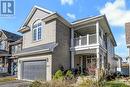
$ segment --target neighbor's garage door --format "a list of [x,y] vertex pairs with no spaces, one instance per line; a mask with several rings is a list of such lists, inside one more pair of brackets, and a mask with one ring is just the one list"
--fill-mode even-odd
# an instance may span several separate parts
[[46,61],[25,61],[23,62],[22,71],[22,79],[33,80],[46,80]]

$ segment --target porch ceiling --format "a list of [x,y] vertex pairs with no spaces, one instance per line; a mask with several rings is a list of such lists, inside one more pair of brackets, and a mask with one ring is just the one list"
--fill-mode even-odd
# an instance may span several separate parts
[[91,34],[95,34],[96,32],[96,26],[91,26],[87,27],[81,28],[77,30],[74,31],[81,34],[82,35]]

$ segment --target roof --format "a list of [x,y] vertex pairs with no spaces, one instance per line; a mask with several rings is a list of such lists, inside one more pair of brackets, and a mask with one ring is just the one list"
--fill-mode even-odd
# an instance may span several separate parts
[[23,37],[19,35],[5,30],[1,30],[6,36],[8,40],[10,40],[15,41]]
[[67,20],[62,17],[62,16],[55,12],[55,13],[52,14],[48,16],[41,20],[44,20],[46,22],[50,20],[52,20],[56,18],[65,24],[65,25],[70,27],[71,25]]
[[104,15],[99,15],[97,16],[93,16],[85,18],[79,19],[75,21],[72,22],[72,24],[74,24],[85,21],[93,19],[97,18],[96,19],[103,16]]
[[21,49],[23,50],[17,53],[16,52],[16,56],[20,56],[23,55],[21,56],[26,55],[31,55],[29,54],[33,55],[31,54],[37,54],[42,52],[43,53],[49,52],[53,51],[53,50],[58,44],[54,42],[50,43],[49,43],[41,45],[36,46],[23,49]]
[[55,13],[51,11],[44,8],[42,8],[38,6],[35,5],[32,9],[29,14],[25,20],[23,25],[20,27],[26,26],[30,20],[37,9],[38,9],[47,13],[50,14]]
[[106,16],[104,15],[97,15],[99,16],[95,16],[86,18],[80,19],[71,23],[73,26],[77,25],[81,23],[92,21],[98,21],[102,19],[103,19],[108,27],[109,30],[108,30],[111,35],[111,37],[114,43],[114,46],[117,46],[117,44],[114,37],[108,22]]
[[[55,12],[56,13],[51,14],[41,20],[45,21],[43,22],[47,22],[54,19],[57,19],[66,25],[66,26],[71,27],[71,24],[65,19],[60,15],[59,14]],[[18,31],[18,32],[23,33],[29,31],[30,31],[30,27],[28,26],[24,26],[19,30]]]

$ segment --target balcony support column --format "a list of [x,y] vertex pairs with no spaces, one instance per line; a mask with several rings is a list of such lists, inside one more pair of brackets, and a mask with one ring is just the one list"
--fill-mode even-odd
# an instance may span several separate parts
[[100,69],[100,59],[99,48],[97,48],[96,51],[97,58],[96,61],[97,59],[96,68],[96,79],[98,80],[99,79],[99,75],[100,71],[99,73]]
[[80,62],[81,70],[81,74],[83,74],[83,56],[80,56]]
[[102,69],[105,70],[104,58],[105,54],[104,56],[104,53],[102,53]]
[[89,34],[87,34],[87,45],[89,45]]
[[81,41],[82,37],[80,35],[79,38],[79,46],[83,45],[81,43]]
[[96,33],[97,41],[97,45],[99,42],[99,22],[97,20],[96,25]]
[[74,49],[73,51],[74,47],[74,29],[72,27],[71,32],[71,49],[72,47],[71,52],[71,68],[74,68]]

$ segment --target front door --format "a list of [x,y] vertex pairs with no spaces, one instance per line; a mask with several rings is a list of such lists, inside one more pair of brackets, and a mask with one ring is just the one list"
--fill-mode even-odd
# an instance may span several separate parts
[[96,63],[96,56],[94,55],[88,55],[90,56],[86,56],[86,69],[88,74],[90,74],[95,75]]

